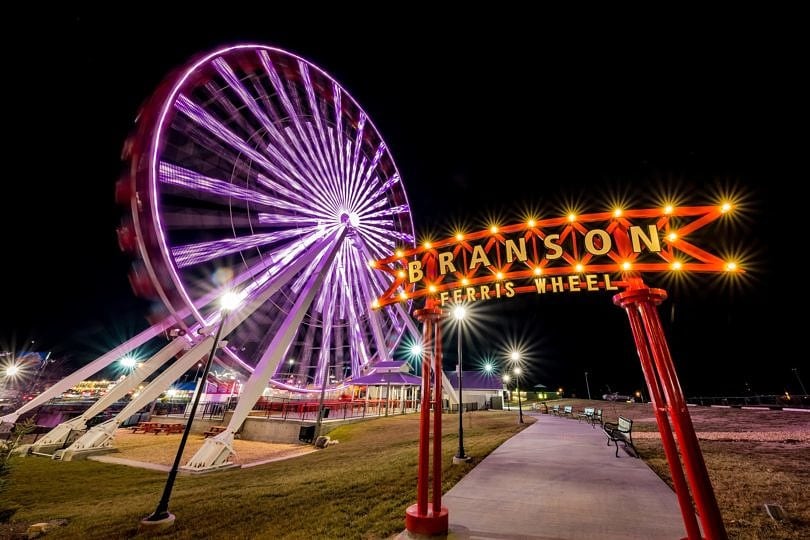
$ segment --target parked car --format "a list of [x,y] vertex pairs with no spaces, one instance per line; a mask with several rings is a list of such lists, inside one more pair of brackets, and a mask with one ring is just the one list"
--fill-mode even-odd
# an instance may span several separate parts
[[620,394],[617,392],[612,393],[604,394],[602,397],[603,400],[612,401],[627,401],[631,400],[631,396]]

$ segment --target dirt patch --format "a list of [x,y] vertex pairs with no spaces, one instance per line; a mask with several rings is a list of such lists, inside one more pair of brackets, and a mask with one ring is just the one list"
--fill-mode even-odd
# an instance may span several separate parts
[[[118,451],[111,455],[120,458],[157,464],[171,466],[175,457],[182,434],[163,435],[165,434],[137,433],[133,434],[130,429],[119,429],[116,433],[114,445]],[[312,450],[311,445],[301,444],[260,442],[236,439],[233,445],[235,455],[231,458],[234,463],[245,465],[255,462],[293,457]],[[188,438],[184,451],[181,463],[187,462],[205,442],[204,436],[192,434]]]

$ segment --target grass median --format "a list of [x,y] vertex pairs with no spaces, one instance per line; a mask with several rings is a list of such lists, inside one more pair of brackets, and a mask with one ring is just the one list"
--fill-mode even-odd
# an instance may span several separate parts
[[[404,529],[405,508],[415,502],[418,430],[418,414],[379,418],[339,427],[328,434],[340,444],[306,455],[244,469],[229,470],[203,475],[177,477],[169,509],[177,516],[176,524],[161,538],[272,538],[307,539],[320,538],[371,539],[391,537]],[[0,510],[6,510],[8,523],[0,524],[0,536],[24,531],[28,524],[63,518],[69,523],[53,532],[60,538],[131,538],[137,534],[139,520],[153,511],[166,481],[166,473],[90,461],[57,462],[38,457],[14,458],[4,492],[0,493]],[[465,415],[464,448],[474,459],[469,465],[450,465],[457,446],[456,415],[443,416],[443,492],[447,491],[479,461],[528,424],[518,425],[514,412],[482,411]],[[147,436],[157,445],[177,445],[176,436]]]

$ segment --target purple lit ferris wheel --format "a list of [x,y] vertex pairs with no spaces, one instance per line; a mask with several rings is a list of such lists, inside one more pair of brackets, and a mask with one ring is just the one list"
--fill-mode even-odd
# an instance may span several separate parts
[[132,210],[119,232],[120,244],[140,256],[131,279],[136,292],[155,299],[189,333],[217,318],[216,300],[225,287],[234,287],[249,297],[267,298],[231,333],[219,361],[249,372],[274,348],[284,347],[271,376],[275,385],[319,389],[325,377],[329,387],[363,371],[365,365],[389,356],[409,323],[406,304],[370,311],[371,302],[389,286],[385,273],[372,271],[367,262],[390,255],[396,248],[414,245],[413,225],[404,188],[390,152],[370,119],[354,99],[329,75],[306,60],[279,49],[255,44],[226,47],[196,60],[170,76],[140,111],[135,132],[123,150],[129,165],[127,174],[118,187],[118,195]]

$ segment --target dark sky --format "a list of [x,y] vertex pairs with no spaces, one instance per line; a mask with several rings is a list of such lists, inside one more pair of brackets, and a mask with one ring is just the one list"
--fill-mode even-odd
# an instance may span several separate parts
[[[403,176],[417,231],[443,231],[459,219],[480,225],[492,213],[516,220],[519,209],[529,206],[554,209],[573,199],[591,211],[602,211],[606,194],[623,193],[641,207],[662,190],[684,192],[696,204],[710,204],[718,190],[731,189],[743,194],[745,221],[734,229],[721,229],[717,242],[743,249],[754,264],[745,286],[733,290],[720,286],[709,276],[697,276],[692,285],[671,290],[672,298],[661,310],[686,395],[744,392],[747,381],[755,392],[798,391],[791,369],[799,366],[796,357],[785,354],[799,327],[788,320],[779,334],[768,329],[776,314],[772,298],[771,247],[774,198],[791,184],[779,170],[793,153],[782,141],[795,101],[786,73],[791,73],[790,45],[726,24],[623,25],[532,18],[520,13],[492,14],[469,23],[422,13],[382,16],[370,24],[352,13],[278,13],[264,17],[223,15],[194,19],[143,13],[125,16],[75,14],[27,21],[29,43],[10,56],[5,79],[7,132],[15,136],[3,185],[4,307],[0,321],[0,343],[20,349],[27,342],[81,364],[145,326],[146,305],[131,293],[127,279],[129,260],[119,253],[114,232],[121,216],[112,193],[121,165],[118,157],[136,111],[170,69],[217,45],[247,40],[276,45],[306,57],[335,77],[363,105],[387,142]],[[594,395],[607,388],[632,393],[643,382],[624,313],[613,306],[607,292],[579,297],[525,297],[488,305],[490,329],[465,345],[465,361],[497,353],[507,335],[522,337],[531,351],[531,380],[585,395],[584,371],[589,371]]]

